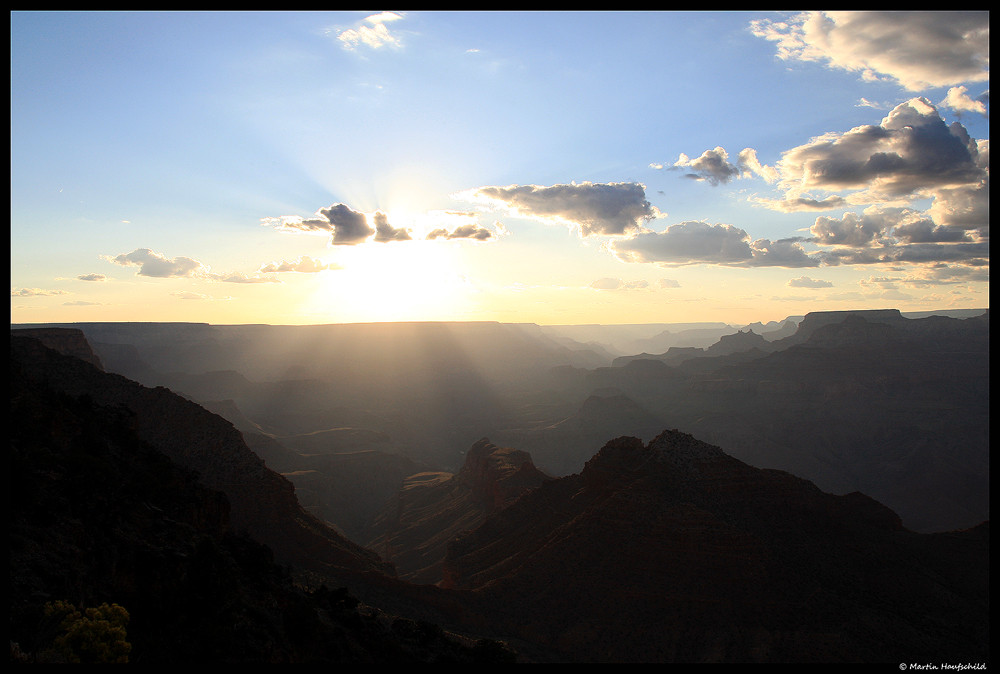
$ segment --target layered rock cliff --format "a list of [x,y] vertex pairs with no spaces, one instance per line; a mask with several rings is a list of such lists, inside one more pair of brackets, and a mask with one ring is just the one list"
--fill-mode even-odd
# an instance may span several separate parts
[[512,504],[549,478],[537,469],[527,453],[511,448],[497,447],[485,438],[471,446],[460,473],[420,473],[407,478],[398,495],[376,519],[370,533],[368,547],[378,551],[395,564],[400,577],[418,583],[438,583],[441,579],[441,565],[449,541],[460,533],[478,526],[488,515]]

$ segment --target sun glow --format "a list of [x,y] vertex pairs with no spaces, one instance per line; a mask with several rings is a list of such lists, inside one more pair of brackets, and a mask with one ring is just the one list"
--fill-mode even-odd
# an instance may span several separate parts
[[335,322],[369,322],[435,320],[461,320],[471,292],[469,281],[462,272],[456,243],[428,241],[407,241],[387,243],[367,243],[362,245],[337,247],[335,260],[343,269],[322,274],[321,285],[307,304],[306,310],[313,315],[322,315]]

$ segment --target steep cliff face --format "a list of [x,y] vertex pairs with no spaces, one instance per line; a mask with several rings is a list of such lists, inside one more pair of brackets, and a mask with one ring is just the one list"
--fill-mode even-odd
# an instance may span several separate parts
[[666,431],[647,445],[632,437],[612,440],[588,463],[582,473],[547,482],[451,543],[445,562],[443,586],[468,589],[497,615],[498,624],[526,639],[555,649],[567,659],[610,661],[906,661],[923,658],[982,659],[988,657],[988,524],[976,531],[945,535],[919,535],[904,529],[895,513],[862,494],[830,495],[787,473],[753,468],[688,435]]
[[450,539],[467,530],[476,527],[487,516],[512,504],[549,478],[534,467],[530,455],[516,449],[497,447],[484,437],[468,450],[461,472],[453,475],[446,473],[420,473],[407,479],[395,500],[376,519],[371,531],[368,547],[379,551],[394,563],[401,578],[420,583],[438,583],[441,579],[441,565]]
[[348,541],[303,510],[296,500],[292,483],[266,467],[263,461],[248,448],[241,435],[230,423],[164,388],[149,389],[120,376],[102,372],[89,363],[51,350],[36,340],[21,336],[18,330],[11,335],[11,354],[28,378],[75,397],[85,396],[98,406],[127,409],[133,417],[136,434],[144,441],[180,465],[197,473],[203,485],[226,494],[231,506],[230,518],[234,530],[243,531],[272,548],[279,562],[335,577],[344,572],[383,572],[392,570],[376,554]]
[[60,353],[74,357],[89,363],[100,370],[104,370],[103,364],[81,331],[75,329],[51,327],[47,328],[19,329],[16,334],[25,337],[30,337],[37,340],[47,347]]

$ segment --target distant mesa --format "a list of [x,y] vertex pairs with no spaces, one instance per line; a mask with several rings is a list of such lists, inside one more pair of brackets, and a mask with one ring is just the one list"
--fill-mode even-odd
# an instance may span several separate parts
[[42,344],[52,350],[84,361],[103,371],[104,367],[100,359],[94,351],[82,332],[76,329],[51,327],[47,328],[22,329],[17,331],[17,336],[29,337],[37,340]]

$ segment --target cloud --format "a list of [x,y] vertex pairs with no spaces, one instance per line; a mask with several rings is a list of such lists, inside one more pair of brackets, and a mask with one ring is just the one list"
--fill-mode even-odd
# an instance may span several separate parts
[[[954,110],[958,113],[965,112],[973,112],[988,116],[985,103],[981,100],[975,100],[968,96],[966,86],[951,87],[946,96],[939,104],[942,107],[948,107]],[[986,98],[988,101],[988,94]]]
[[139,266],[138,275],[157,278],[178,278],[204,276],[207,272],[207,268],[196,260],[186,257],[178,257],[170,259],[147,248],[140,248],[128,253],[113,257],[105,256],[108,261],[124,266]]
[[847,200],[839,195],[831,195],[822,199],[816,199],[808,197],[797,197],[780,199],[776,200],[756,197],[751,199],[752,203],[759,204],[772,210],[787,212],[833,210],[849,205]]
[[854,107],[868,107],[876,109],[884,109],[890,106],[889,105],[870,101],[864,97],[861,97]]
[[[685,154],[681,153],[678,160],[673,164],[672,168],[687,169],[691,170],[685,176],[700,181],[706,181],[714,185],[730,182],[733,178],[741,178],[757,175],[772,183],[777,177],[776,171],[771,167],[764,166],[759,161],[754,148],[746,148],[739,153],[736,165],[730,162],[728,154],[724,148],[718,146],[713,149],[704,151],[697,159],[691,159]],[[663,164],[649,164],[654,168],[663,168]]]
[[272,262],[260,267],[259,273],[282,273],[287,272],[310,273],[316,273],[321,271],[339,269],[338,265],[325,263],[307,256],[302,256],[296,260],[290,261]]
[[989,283],[989,267],[980,267],[947,265],[942,263],[919,269],[915,274],[901,279],[902,283],[918,287],[960,284],[974,282]]
[[754,35],[776,43],[779,59],[826,63],[830,67],[861,73],[863,79],[870,81],[894,80],[908,90],[916,91],[971,82],[983,82],[989,80],[989,15],[988,11],[968,12],[935,12],[925,11],[903,12],[813,12],[797,14],[784,22],[765,19],[751,21],[750,28]]
[[752,148],[745,148],[738,154],[738,166],[741,172],[741,176],[745,177],[752,173],[762,178],[767,182],[771,183],[776,181],[778,177],[777,170],[773,167],[762,165],[757,157],[756,151]]
[[820,265],[819,260],[807,254],[798,239],[785,239],[772,242],[767,239],[751,240],[746,231],[729,224],[710,224],[700,221],[688,221],[669,226],[661,232],[643,231],[630,238],[611,242],[610,249],[622,261],[678,265],[705,263],[735,266],[762,266],[811,267]]
[[687,264],[700,262],[723,263],[744,262],[752,257],[747,233],[743,230],[727,224],[710,225],[701,221],[689,221],[669,226],[663,232],[643,231],[630,238],[613,242],[611,246],[616,256],[625,261]]
[[386,46],[395,47],[401,46],[401,40],[390,32],[386,24],[401,19],[402,15],[392,12],[383,12],[367,17],[364,21],[371,25],[361,25],[355,28],[347,29],[338,33],[337,38],[345,49],[352,51],[361,45],[374,49],[378,49]]
[[231,272],[223,274],[206,274],[205,278],[212,280],[221,282],[247,284],[266,283],[281,283],[280,280],[272,276],[264,276],[256,275],[250,276],[240,272]]
[[590,287],[597,290],[623,290],[646,289],[649,285],[648,281],[643,280],[625,281],[615,278],[601,278],[593,282]]
[[80,275],[76,278],[85,281],[94,281],[99,282],[106,281],[107,279],[106,275],[95,273]]
[[928,263],[949,261],[961,264],[977,265],[988,264],[988,228],[976,230],[938,223],[925,212],[920,212],[909,208],[870,206],[861,213],[847,212],[840,218],[818,217],[810,230],[812,235],[811,242],[828,248],[813,256],[821,258],[825,265],[856,264],[877,264],[907,262]]
[[862,215],[852,212],[844,213],[841,219],[820,216],[816,219],[810,230],[815,243],[823,245],[838,245],[859,247],[866,246],[887,235],[888,231],[897,221],[899,208],[893,213],[869,207]]
[[30,297],[43,296],[66,295],[71,293],[61,290],[46,290],[38,288],[20,288],[20,289],[11,289],[11,297]]
[[920,218],[896,225],[892,230],[893,237],[905,244],[919,243],[971,241],[967,232],[959,229],[937,225],[929,218]]
[[921,264],[945,262],[978,266],[987,266],[989,262],[989,242],[972,242],[944,243],[932,242],[930,243],[912,243],[904,245],[889,243],[883,246],[864,248],[838,248],[818,253],[824,265],[831,266],[846,264],[857,265],[872,264],[916,263]]
[[658,283],[660,288],[677,288],[681,287],[679,282],[674,279],[660,279]]
[[584,182],[549,186],[527,185],[515,185],[504,187],[491,186],[481,187],[463,195],[468,198],[496,203],[518,215],[567,224],[578,228],[581,236],[602,235],[621,235],[640,229],[644,222],[658,217],[659,213],[645,198],[645,186],[638,183],[598,183]]
[[473,224],[468,224],[459,226],[450,231],[444,228],[440,228],[433,230],[427,234],[426,239],[431,240],[439,238],[454,239],[471,239],[481,241],[486,241],[495,238],[495,234],[492,230]]
[[913,198],[923,191],[980,183],[986,173],[979,155],[983,144],[971,138],[965,128],[957,122],[947,126],[934,107],[925,98],[914,98],[896,107],[877,125],[860,126],[843,133],[828,133],[783,153],[776,165],[780,175],[779,186],[786,191],[786,200],[809,198],[806,193],[817,189],[830,192],[854,190],[847,200],[857,204]]
[[410,231],[400,228],[393,228],[388,222],[387,216],[381,212],[376,212],[373,217],[376,228],[376,234],[373,241],[386,243],[384,242],[411,240]]
[[750,246],[753,257],[742,266],[768,267],[772,266],[796,268],[801,267],[815,267],[820,265],[820,260],[816,257],[807,253],[801,244],[799,238],[789,238],[771,242],[769,239],[760,239],[753,241]]
[[833,287],[833,283],[829,281],[809,278],[811,277],[803,276],[788,281],[787,285],[791,287],[810,288],[822,288]]
[[342,203],[338,203],[326,208],[320,209],[313,218],[305,219],[293,216],[282,216],[278,218],[265,218],[262,222],[266,225],[272,225],[283,231],[296,231],[330,233],[332,237],[331,241],[332,245],[355,245],[363,242],[376,231],[369,225],[365,214],[354,210]]
[[116,256],[102,256],[102,258],[119,265],[140,267],[136,275],[154,278],[189,278],[232,283],[261,283],[280,282],[277,278],[257,275],[249,276],[240,272],[216,273],[211,272],[209,267],[194,259],[185,257],[168,258],[147,248],[141,248],[129,253]]
[[706,181],[714,185],[725,183],[740,175],[740,171],[738,167],[728,161],[728,153],[721,147],[717,147],[711,150],[706,150],[697,158],[692,160],[686,155],[682,153],[673,165],[677,168],[689,168],[692,172],[685,175],[694,179]]
[[978,184],[941,189],[934,192],[934,200],[929,210],[930,215],[936,224],[967,230],[977,230],[980,237],[987,237],[989,228],[989,182],[988,176]]

